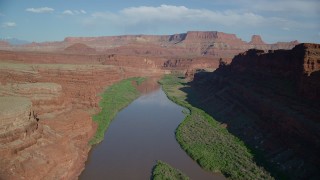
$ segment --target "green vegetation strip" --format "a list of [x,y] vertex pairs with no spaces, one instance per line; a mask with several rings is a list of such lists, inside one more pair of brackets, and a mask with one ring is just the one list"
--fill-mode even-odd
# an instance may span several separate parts
[[202,110],[192,106],[187,100],[192,94],[192,90],[188,90],[188,94],[182,91],[181,88],[186,88],[184,80],[175,75],[165,75],[160,82],[165,92],[170,100],[189,109],[190,113],[179,126],[176,131],[176,136],[177,140],[190,157],[196,161],[203,168],[208,171],[215,172],[220,172],[230,179],[273,179],[270,174],[256,164],[252,154],[242,141],[231,134],[218,122]]
[[155,180],[189,180],[189,177],[188,177],[180,171],[161,161],[157,161],[157,163],[153,170],[152,175],[152,179]]
[[93,116],[93,120],[98,124],[98,127],[96,133],[89,143],[90,145],[96,144],[102,141],[104,137],[104,134],[108,127],[111,121],[116,115],[118,111],[119,111],[128,105],[140,95],[139,91],[135,88],[134,83],[138,85],[146,79],[143,78],[132,78],[123,80],[107,88],[101,95],[102,98],[99,104],[101,111],[97,114]]

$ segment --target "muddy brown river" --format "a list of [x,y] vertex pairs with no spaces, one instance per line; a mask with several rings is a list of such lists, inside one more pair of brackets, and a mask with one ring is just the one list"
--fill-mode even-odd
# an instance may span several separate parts
[[175,138],[175,130],[184,118],[185,116],[182,112],[183,108],[170,101],[160,87],[152,88],[152,92],[148,91],[134,101],[127,107],[120,111],[110,125],[106,133],[103,141],[99,144],[93,147],[90,152],[89,157],[84,170],[79,178],[80,180],[93,179],[110,179],[115,180],[128,179],[147,180],[151,178],[152,169],[157,160],[161,160],[184,172],[188,176],[192,179],[197,179],[201,180],[210,179],[226,179],[220,174],[213,174],[205,171],[182,150]]

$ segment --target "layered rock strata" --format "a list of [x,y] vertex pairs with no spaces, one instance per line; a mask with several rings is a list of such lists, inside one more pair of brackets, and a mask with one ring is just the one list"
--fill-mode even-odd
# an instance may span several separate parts
[[[1,143],[0,152],[0,179],[76,179],[83,169],[90,149],[88,143],[95,132],[96,128],[96,124],[92,121],[91,116],[98,111],[99,94],[105,87],[125,78],[136,76],[142,76],[159,75],[163,73],[162,71],[154,71],[146,69],[131,67],[121,67],[109,65],[103,65],[49,64],[32,64],[0,63],[0,97],[11,97],[1,99],[0,107],[1,111],[0,138]],[[11,100],[14,104],[10,105]]]
[[234,55],[252,48],[257,48],[265,50],[290,49],[297,45],[298,41],[286,42],[280,42],[272,44],[264,43],[262,39],[259,35],[254,35],[249,43],[242,40],[235,35],[216,31],[190,31],[185,33],[170,35],[133,35],[113,36],[91,37],[67,37],[63,41],[39,43],[33,43],[25,45],[15,46],[0,46],[1,50],[8,50],[54,52],[60,51],[61,52],[72,52],[76,51],[80,52],[84,49],[92,54],[94,51],[127,54],[140,54],[158,56],[177,56],[184,57],[205,56],[213,58],[222,58],[230,60]]
[[250,50],[235,57],[230,65],[221,63],[219,68],[215,72],[209,73],[199,73],[195,75],[192,85],[193,89],[197,92],[199,101],[194,103],[202,108],[226,126],[228,130],[241,139],[255,151],[259,151],[266,163],[266,167],[273,167],[272,171],[280,177],[281,174],[293,179],[298,178],[316,179],[320,177],[319,171],[320,161],[318,154],[320,150],[320,130],[318,125],[320,118],[320,108],[318,92],[320,92],[319,82],[320,44],[301,44],[290,50],[285,50],[271,51],[267,53],[260,50]]
[[[125,78],[137,76],[153,76],[176,71],[186,73],[191,78],[198,69],[217,69],[222,60],[228,62],[237,54],[251,48],[260,48],[264,51],[279,49],[291,49],[298,42],[267,44],[257,35],[248,43],[239,39],[236,35],[213,31],[205,32],[191,31],[186,33],[160,36],[144,35],[113,36],[99,37],[68,37],[63,41],[27,44],[14,46],[0,41],[0,97],[5,98],[0,101],[1,118],[0,131],[0,179],[76,179],[82,170],[90,148],[88,142],[96,130],[96,125],[92,122],[91,115],[98,111],[99,94],[105,87]],[[298,89],[302,96],[309,98],[318,97],[317,84],[313,79],[317,79],[318,75],[314,70],[318,68],[317,50],[308,49],[306,54],[309,58],[305,62],[305,68],[309,70],[300,78]]]

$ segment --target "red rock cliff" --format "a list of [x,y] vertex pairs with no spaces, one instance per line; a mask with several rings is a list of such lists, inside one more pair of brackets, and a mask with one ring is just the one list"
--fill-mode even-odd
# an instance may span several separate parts
[[191,86],[198,95],[198,100],[196,105],[199,106],[212,115],[217,120],[227,125],[229,131],[244,141],[250,147],[255,150],[260,151],[268,165],[273,167],[290,178],[297,178],[318,179],[320,176],[320,159],[318,153],[320,150],[320,130],[318,125],[320,122],[320,71],[319,67],[320,63],[320,44],[299,44],[291,50],[277,50],[266,53],[262,50],[250,50],[236,56],[229,65],[221,63],[219,68],[215,72],[209,73],[196,73]]
[[267,43],[263,42],[261,36],[257,35],[253,35],[250,42],[249,43],[254,45],[258,45],[265,44]]
[[320,94],[316,91],[320,90],[320,79],[319,75],[320,67],[320,44],[308,44],[300,44],[296,46],[291,50],[280,50],[270,51],[266,54],[264,51],[258,50],[253,49],[235,56],[235,57],[230,65],[231,71],[235,72],[248,71],[255,70],[258,75],[259,71],[263,72],[267,71],[268,73],[290,79],[296,82],[297,86],[300,91],[305,97],[320,99]]
[[[254,35],[249,43],[242,40],[235,35],[222,32],[212,31],[188,31],[190,32],[170,35],[132,35],[112,36],[90,37],[67,37],[63,40],[65,41],[57,42],[33,43],[25,45],[9,47],[4,46],[0,48],[4,50],[42,51],[52,52],[53,51],[62,51],[66,48],[76,43],[84,44],[95,49],[99,52],[103,52],[125,46],[130,46],[132,50],[143,46],[147,48],[150,46],[157,46],[158,52],[165,52],[155,54],[149,53],[150,55],[159,56],[166,56],[168,51],[174,53],[174,56],[193,56],[204,56],[216,58],[222,58],[226,60],[230,60],[239,53],[252,48],[258,48],[264,50],[264,51],[280,49],[290,49],[299,43],[295,41],[289,42],[281,42],[273,44],[266,44],[259,35]],[[121,49],[115,49],[120,53],[124,53],[128,50]]]

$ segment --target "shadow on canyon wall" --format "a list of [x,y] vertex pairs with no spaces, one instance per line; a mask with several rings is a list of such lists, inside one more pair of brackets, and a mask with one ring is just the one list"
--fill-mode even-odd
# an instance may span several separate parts
[[250,50],[244,53],[237,55],[229,65],[222,62],[217,70],[213,72],[199,72],[194,75],[194,79],[185,86],[182,90],[188,94],[187,101],[194,106],[204,110],[227,128],[229,132],[245,142],[246,146],[252,151],[258,164],[263,166],[277,178],[304,179],[316,179],[320,178],[320,158],[318,154],[320,151],[320,94],[320,81],[319,70],[320,45],[316,44],[300,44],[292,50],[284,50],[272,51],[265,53],[259,50]]

